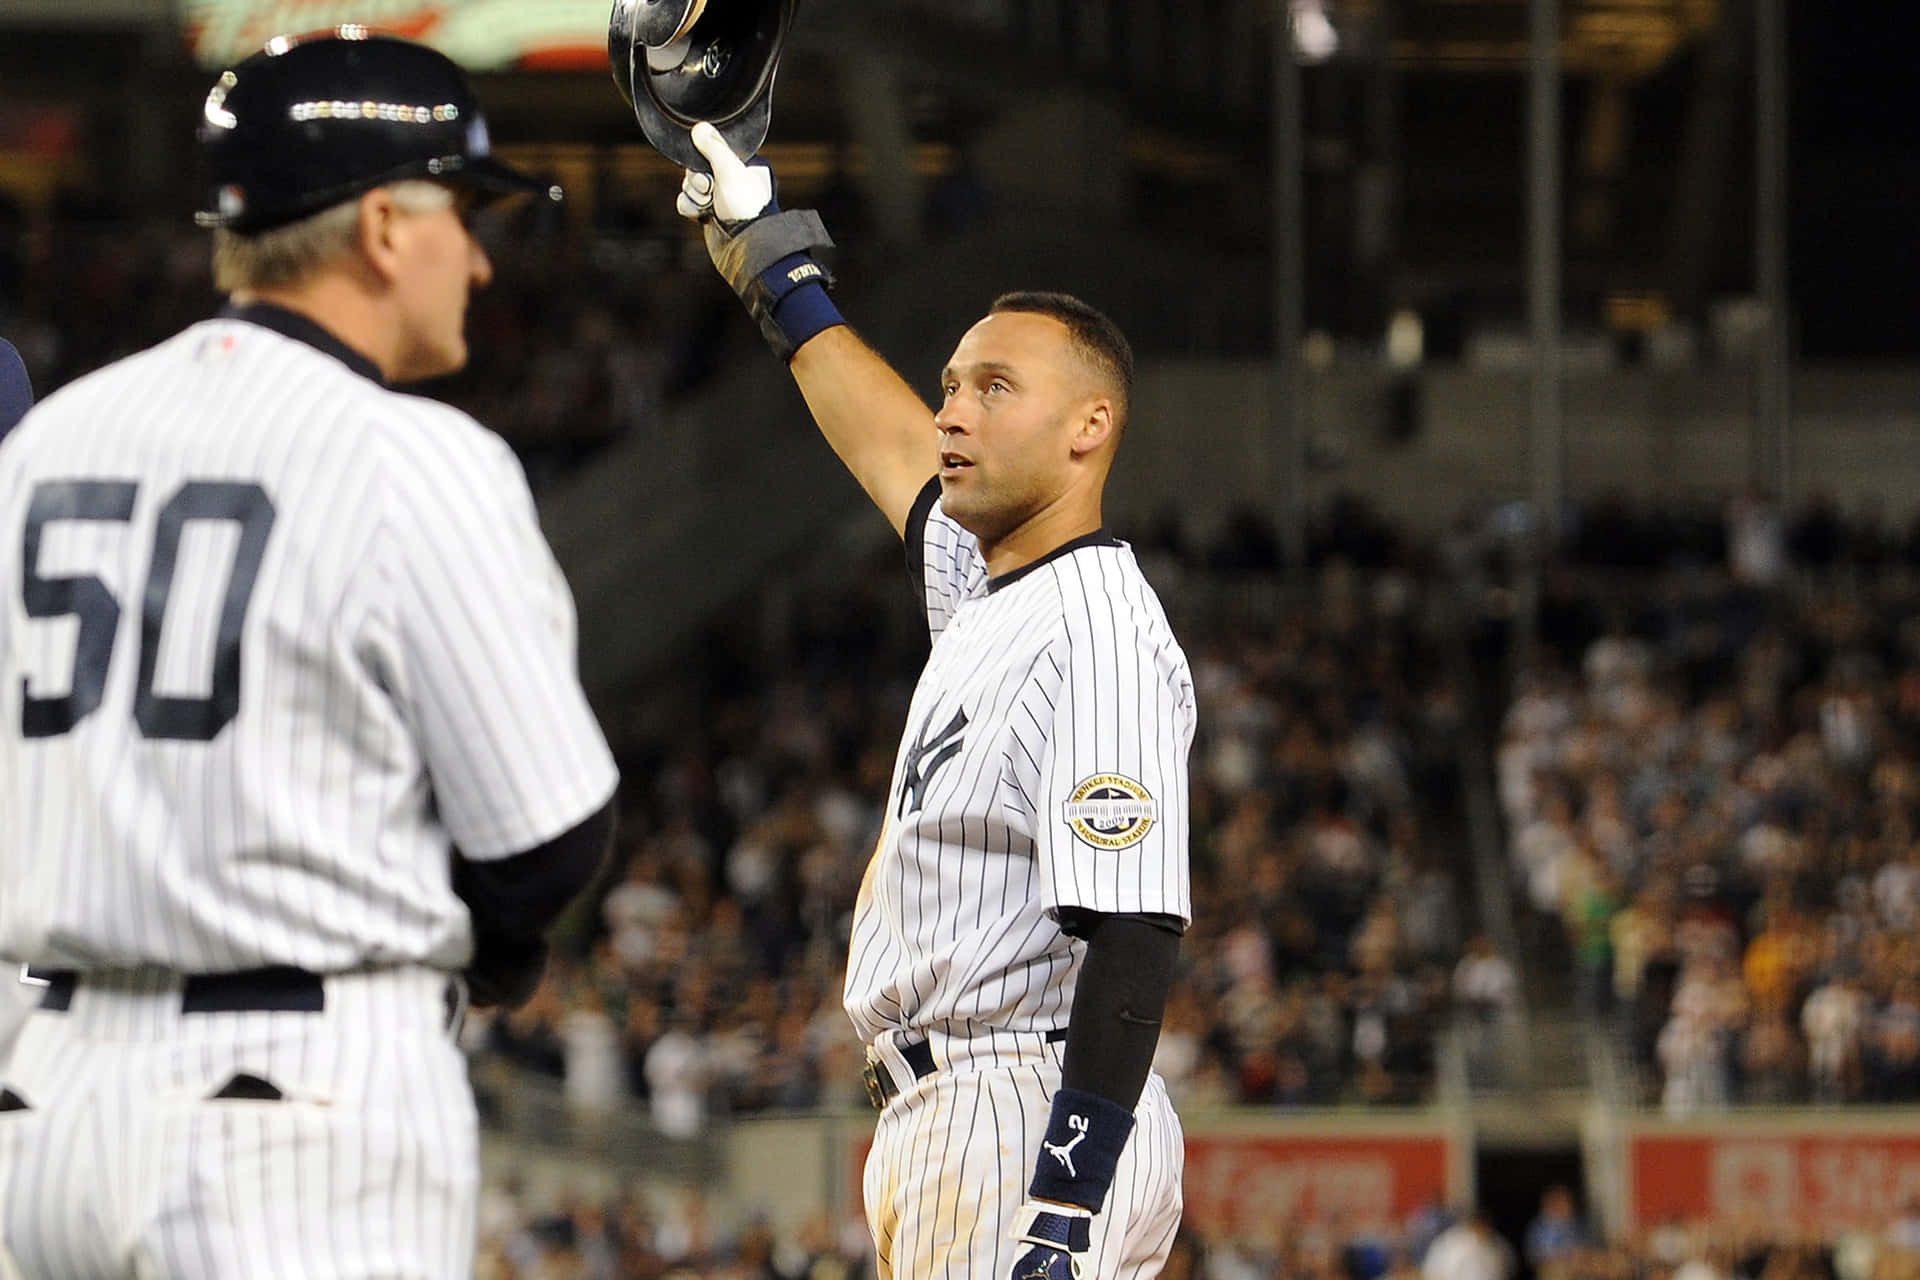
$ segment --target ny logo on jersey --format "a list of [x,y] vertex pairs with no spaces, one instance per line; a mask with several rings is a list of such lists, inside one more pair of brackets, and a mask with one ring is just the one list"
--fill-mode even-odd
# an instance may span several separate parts
[[1068,1176],[1077,1178],[1077,1171],[1073,1163],[1071,1154],[1073,1149],[1086,1137],[1089,1130],[1089,1121],[1083,1116],[1070,1114],[1067,1118],[1068,1127],[1076,1134],[1071,1140],[1063,1144],[1055,1144],[1043,1141],[1043,1146],[1047,1152],[1059,1161]]
[[968,722],[964,709],[957,709],[948,724],[929,740],[927,736],[934,712],[930,709],[907,756],[897,816],[903,816],[908,812],[917,812],[922,806],[924,793],[935,773],[961,751],[962,741],[959,735]]

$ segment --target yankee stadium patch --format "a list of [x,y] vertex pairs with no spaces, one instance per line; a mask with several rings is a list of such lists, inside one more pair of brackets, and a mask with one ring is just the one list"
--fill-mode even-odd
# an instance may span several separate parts
[[1081,841],[1098,848],[1124,849],[1140,842],[1152,827],[1157,815],[1156,803],[1143,784],[1122,775],[1104,773],[1090,776],[1077,784],[1063,807],[1063,818]]

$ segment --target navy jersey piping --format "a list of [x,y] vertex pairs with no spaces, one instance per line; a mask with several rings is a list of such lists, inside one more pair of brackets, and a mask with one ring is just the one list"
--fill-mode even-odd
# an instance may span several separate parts
[[987,588],[990,593],[1008,586],[1047,564],[1081,549],[1098,546],[1117,547],[1123,545],[1120,540],[1109,533],[1104,526],[1086,534],[1073,538],[1032,561],[997,577],[989,577]]
[[925,601],[925,531],[933,506],[940,496],[939,480],[937,476],[930,478],[916,496],[909,510],[903,533],[904,550],[910,580],[920,601]]
[[[938,476],[928,480],[912,502],[903,531],[903,541],[909,577],[920,598],[925,597],[925,530],[933,508],[941,493]],[[1084,548],[1097,546],[1118,547],[1124,545],[1103,526],[1086,534],[1073,538],[1030,562],[1002,575],[988,578],[987,589],[990,594],[1017,581],[1050,562]]]
[[375,362],[349,346],[313,319],[296,311],[269,303],[229,303],[219,312],[220,318],[241,321],[259,326],[304,343],[342,362],[359,375],[381,385],[385,385],[384,377]]

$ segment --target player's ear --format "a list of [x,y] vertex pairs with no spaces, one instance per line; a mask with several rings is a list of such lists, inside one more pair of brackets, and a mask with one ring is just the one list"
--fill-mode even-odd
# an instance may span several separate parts
[[358,197],[359,215],[355,232],[355,244],[362,257],[383,281],[390,282],[399,274],[400,241],[405,233],[399,207],[387,187],[375,187]]
[[1083,457],[1099,449],[1115,439],[1117,434],[1117,418],[1111,398],[1102,395],[1085,402],[1071,446],[1075,458]]

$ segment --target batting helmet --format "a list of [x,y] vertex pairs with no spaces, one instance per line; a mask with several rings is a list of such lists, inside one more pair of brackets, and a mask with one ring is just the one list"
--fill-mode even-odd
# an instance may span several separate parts
[[475,95],[458,65],[437,51],[408,40],[345,26],[310,38],[281,37],[223,73],[206,98],[199,135],[206,199],[195,220],[201,225],[254,233],[298,219],[378,186],[409,178],[430,178],[474,187],[493,194],[540,193],[558,201],[560,188],[509,167],[491,155],[487,127]]
[[792,23],[796,0],[614,0],[609,25],[609,58],[615,82],[632,107],[647,139],[657,150],[682,166],[704,172],[709,165],[690,140],[691,126],[704,120],[715,125],[737,155],[750,157],[764,141],[770,121],[772,88],[782,48]]

